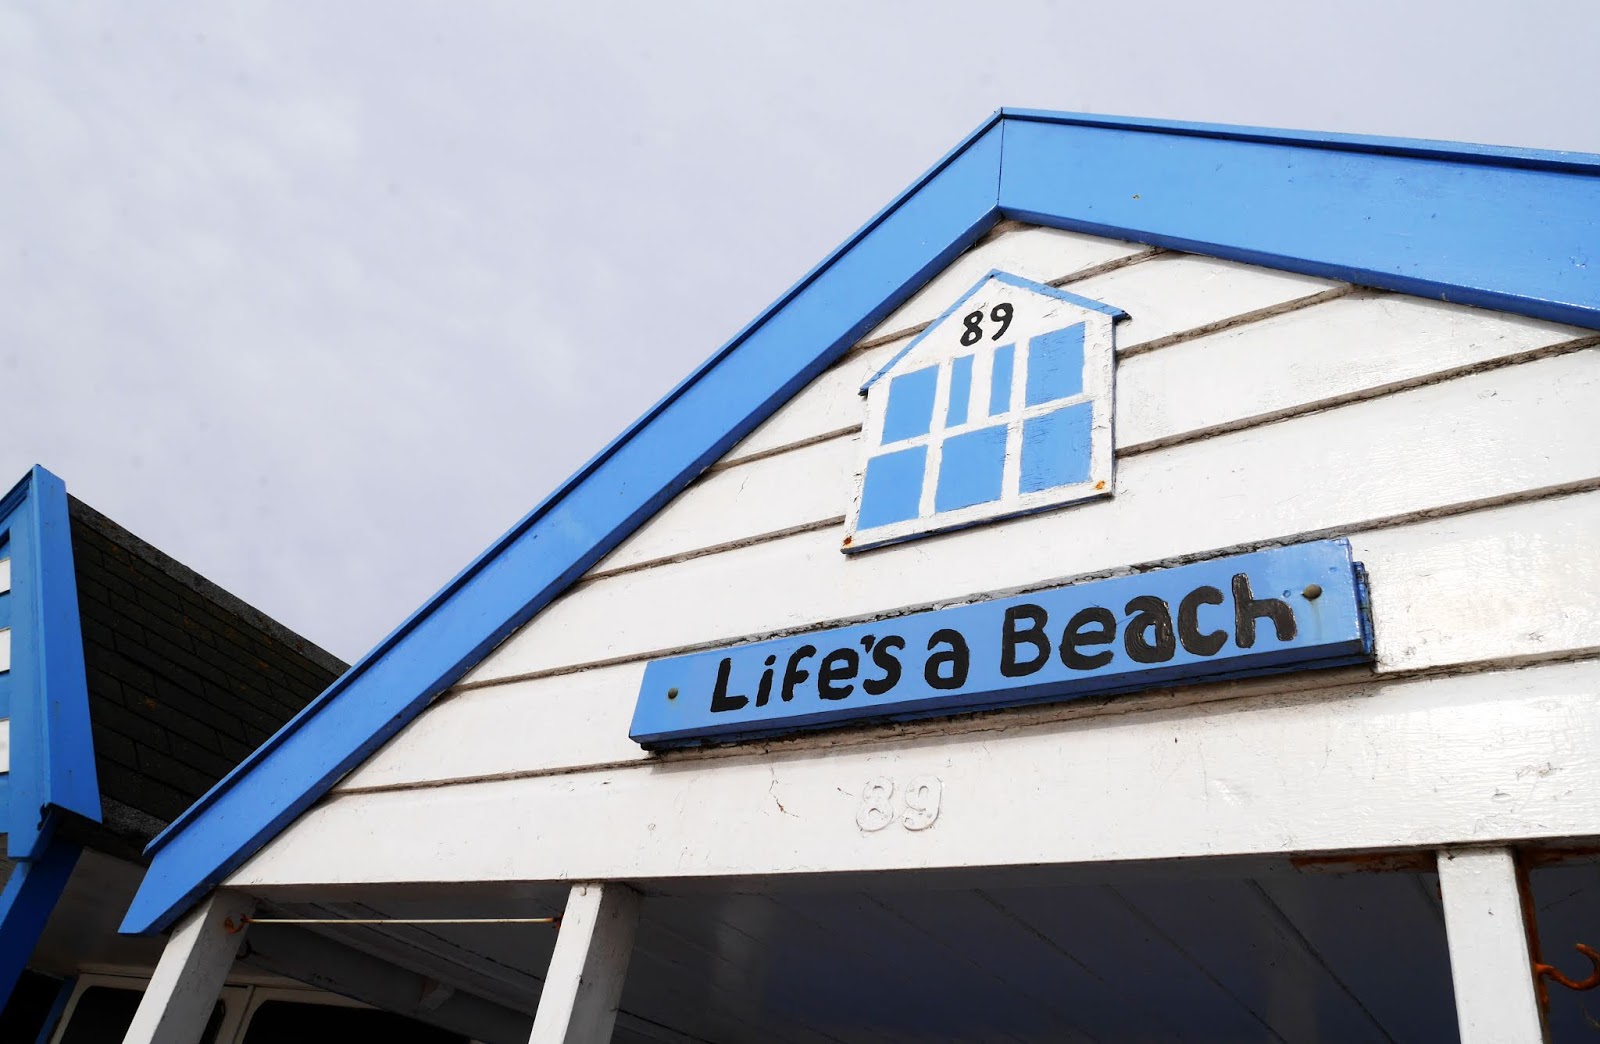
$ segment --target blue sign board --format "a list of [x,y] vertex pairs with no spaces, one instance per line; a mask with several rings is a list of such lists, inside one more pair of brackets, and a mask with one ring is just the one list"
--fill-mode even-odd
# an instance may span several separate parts
[[1266,673],[1334,666],[1369,660],[1373,651],[1363,575],[1344,540],[1303,544],[693,654],[650,662],[644,676],[629,736],[648,748],[765,736],[870,719],[905,719]]

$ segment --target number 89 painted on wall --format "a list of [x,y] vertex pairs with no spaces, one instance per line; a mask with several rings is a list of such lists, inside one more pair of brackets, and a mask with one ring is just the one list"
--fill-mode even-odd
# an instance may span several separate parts
[[868,781],[862,789],[861,801],[856,814],[856,823],[862,832],[875,832],[886,828],[898,818],[905,830],[920,831],[931,827],[938,818],[942,793],[942,782],[938,778],[929,776],[912,779],[902,791],[899,811],[895,806],[896,783],[887,777],[878,777]]

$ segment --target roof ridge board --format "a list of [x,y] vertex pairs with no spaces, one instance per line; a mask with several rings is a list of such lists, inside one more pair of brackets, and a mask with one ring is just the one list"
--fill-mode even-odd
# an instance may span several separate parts
[[[918,178],[739,331],[717,351],[672,388],[631,425],[605,445],[520,520],[453,577],[444,586],[352,665],[323,692],[151,841],[144,854],[153,855],[176,832],[206,808],[222,790],[274,747],[282,737],[300,727],[301,720],[315,715],[322,704],[351,683],[373,661],[390,651],[426,616],[462,587],[595,471],[753,333],[813,283],[818,277],[880,226],[912,196],[949,167],[1003,118],[999,109]],[[893,310],[887,304],[881,307],[882,315],[862,320],[863,333]]]
[[1213,138],[1356,152],[1588,174],[1600,174],[1600,154],[1578,151],[1540,149],[1393,136],[1370,135],[1106,115],[1004,107],[999,113],[1008,120],[1130,130],[1173,135]]

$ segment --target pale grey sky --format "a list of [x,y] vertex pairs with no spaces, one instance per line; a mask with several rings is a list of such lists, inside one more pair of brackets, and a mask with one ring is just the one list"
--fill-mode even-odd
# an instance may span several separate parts
[[1593,79],[1600,6],[1590,3],[870,3],[226,3],[8,3],[0,16],[0,487],[37,461],[62,475],[72,493],[342,657],[359,656],[590,455],[994,109],[1008,105],[1600,151]]

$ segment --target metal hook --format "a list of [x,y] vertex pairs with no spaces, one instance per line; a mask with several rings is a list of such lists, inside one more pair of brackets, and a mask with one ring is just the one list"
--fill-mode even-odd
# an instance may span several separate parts
[[1580,981],[1572,980],[1552,965],[1535,962],[1534,969],[1536,977],[1548,977],[1566,988],[1576,991],[1586,991],[1600,986],[1600,952],[1580,942],[1575,948],[1590,960],[1593,970],[1588,977]]

